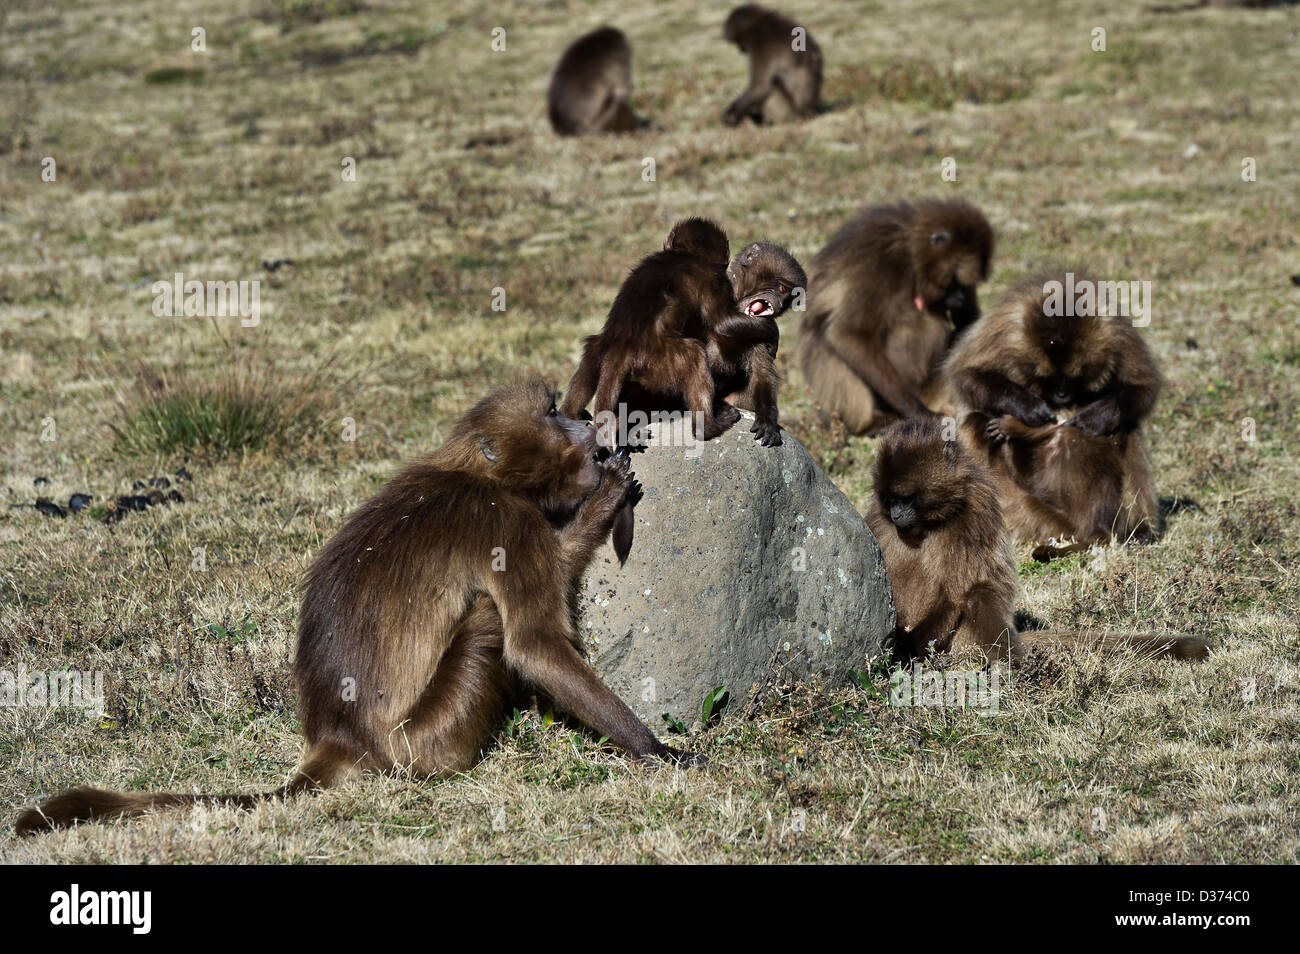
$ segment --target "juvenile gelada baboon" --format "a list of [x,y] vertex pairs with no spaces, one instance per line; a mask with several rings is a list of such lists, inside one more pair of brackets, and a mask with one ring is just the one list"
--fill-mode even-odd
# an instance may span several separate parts
[[[1146,343],[1130,319],[1100,313],[1096,290],[1102,286],[1078,272],[1030,278],[1013,290],[958,343],[945,367],[963,409],[962,436],[997,475],[1004,516],[1017,542],[1038,544],[1034,557],[1043,560],[1114,539],[1148,541],[1158,533],[1160,516],[1143,430],[1161,387],[1161,377]],[[1057,290],[1080,289],[1077,299],[1065,301]]]
[[222,803],[243,807],[328,786],[353,769],[408,770],[420,776],[466,771],[479,758],[508,711],[529,690],[537,692],[638,759],[695,760],[662,744],[584,661],[575,624],[576,588],[597,547],[608,537],[614,516],[637,487],[624,456],[596,462],[593,427],[558,414],[552,393],[538,380],[528,378],[502,388],[468,411],[439,450],[410,464],[357,510],[317,555],[310,569],[301,613],[295,670],[307,750],[296,776],[278,791],[247,795],[200,795],[72,789],[22,813],[15,827],[23,833],[182,805]]
[[[776,398],[778,379],[774,363],[779,337],[776,320],[806,280],[800,264],[782,247],[763,241],[746,245],[729,265],[729,243],[722,229],[704,218],[689,218],[674,225],[662,250],[644,258],[623,282],[600,333],[586,339],[583,356],[564,396],[563,412],[576,418],[593,398],[597,421],[606,420],[631,403],[657,410],[689,409],[701,440],[711,440],[739,421],[739,407],[756,413],[752,430],[763,445],[781,444]],[[602,439],[611,447],[613,442],[607,433]]]
[[1189,660],[1203,659],[1208,653],[1205,641],[1197,637],[1038,631],[1017,632],[1013,614],[1017,590],[1015,561],[999,507],[997,486],[989,469],[954,436],[947,440],[940,418],[929,416],[901,421],[885,431],[876,450],[873,491],[866,520],[880,545],[894,598],[897,625],[893,637],[896,655],[904,659],[922,656],[931,651],[971,652],[993,662],[1023,655],[1025,640],[1088,646]]
[[632,91],[631,74],[631,49],[626,36],[614,27],[602,27],[577,39],[563,53],[552,75],[548,90],[548,115],[554,130],[561,135],[581,135],[605,132],[631,132],[646,125],[627,104]]
[[724,26],[724,37],[748,56],[750,77],[748,86],[724,111],[724,123],[734,126],[747,119],[760,124],[775,124],[814,116],[819,105],[823,69],[822,52],[807,30],[781,14],[754,4],[748,4],[735,8],[729,15]]
[[801,322],[800,365],[818,406],[826,416],[837,415],[851,434],[872,433],[901,418],[949,410],[950,398],[939,371],[954,337],[980,316],[976,286],[987,279],[994,247],[994,231],[980,210],[964,200],[926,200],[868,207],[837,231],[812,261],[807,309]]

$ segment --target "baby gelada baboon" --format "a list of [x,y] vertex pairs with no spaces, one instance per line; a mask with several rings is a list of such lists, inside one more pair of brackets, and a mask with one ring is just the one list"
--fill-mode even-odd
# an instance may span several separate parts
[[601,332],[586,339],[583,356],[565,395],[563,409],[570,417],[579,415],[594,396],[596,417],[608,445],[613,446],[609,423],[622,407],[651,405],[653,410],[685,409],[692,413],[698,439],[711,440],[739,421],[739,408],[755,412],[753,431],[763,445],[781,444],[776,397],[778,379],[774,364],[779,336],[776,321],[806,280],[800,264],[782,247],[766,242],[750,243],[728,265],[729,243],[722,229],[704,218],[689,218],[674,225],[661,250],[646,257],[636,266],[620,288]]

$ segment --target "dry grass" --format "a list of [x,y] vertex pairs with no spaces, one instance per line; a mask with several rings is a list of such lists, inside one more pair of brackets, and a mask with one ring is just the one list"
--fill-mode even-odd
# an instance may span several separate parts
[[[1098,551],[1045,568],[1022,566],[1025,607],[1054,625],[1201,631],[1216,641],[1213,660],[1197,669],[1091,657],[1044,656],[1004,686],[1001,714],[888,708],[876,688],[796,687],[747,721],[733,711],[691,743],[713,759],[705,771],[634,768],[566,729],[527,722],[470,774],[438,783],[373,777],[260,813],[178,814],[22,842],[0,833],[0,857],[15,861],[373,861],[377,860],[1250,862],[1300,859],[1300,730],[1296,562],[1297,420],[1300,182],[1294,90],[1300,10],[1153,15],[1137,6],[919,1],[907,8],[807,0],[797,5],[827,55],[829,112],[798,128],[726,130],[717,120],[746,71],[719,35],[726,4],[521,4],[514,14],[466,1],[236,0],[217,15],[197,0],[52,1],[9,9],[0,61],[0,474],[9,504],[88,491],[99,502],[187,462],[186,503],[130,514],[118,524],[0,509],[0,668],[104,670],[107,717],[89,721],[62,710],[0,709],[0,801],[9,811],[70,784],[242,791],[279,785],[300,752],[289,668],[300,574],[316,547],[406,456],[429,447],[486,387],[524,365],[562,384],[632,261],[657,245],[674,217],[697,212],[723,221],[736,241],[768,236],[809,257],[852,209],[868,201],[954,191],[983,206],[1000,234],[990,298],[1041,262],[1084,261],[1095,272],[1154,282],[1156,311],[1148,336],[1168,378],[1151,439],[1161,492],[1195,497],[1202,509],[1177,515],[1159,546]],[[275,379],[302,382],[333,355],[342,381],[312,397],[306,443],[209,458],[118,454],[113,432],[137,363],[216,381],[228,368],[231,340],[270,361]],[[566,39],[604,21],[619,23],[634,42],[638,105],[663,128],[632,138],[561,142],[548,133],[541,107],[547,73]],[[818,428],[793,360],[793,324],[781,353],[784,417],[859,507],[867,499],[872,442]],[[263,281],[259,326],[153,316],[149,283],[179,271],[200,279]],[[1108,29],[1108,52],[1088,51],[1093,26]],[[192,27],[206,28],[208,53],[189,52]],[[1258,182],[1240,181],[1242,156],[1258,159]],[[492,27],[507,27],[507,53],[490,52]],[[943,157],[958,159],[958,183],[940,181]],[[42,157],[57,159],[57,182],[40,181]],[[490,310],[496,286],[507,288],[509,311]],[[656,158],[656,182],[641,179],[643,157]],[[344,157],[356,159],[356,182],[341,180]],[[344,416],[356,421],[356,441],[341,441]],[[267,273],[261,262],[280,258],[296,267]]]

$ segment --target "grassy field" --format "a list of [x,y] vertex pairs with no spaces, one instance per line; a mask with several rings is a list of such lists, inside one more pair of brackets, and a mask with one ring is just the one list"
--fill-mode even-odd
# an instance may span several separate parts
[[[720,112],[745,81],[744,60],[720,38],[728,4],[351,0],[49,0],[18,2],[0,12],[0,470],[7,505],[92,494],[91,508],[59,520],[29,506],[0,508],[0,669],[103,671],[104,717],[51,708],[0,708],[0,802],[6,814],[69,785],[245,792],[279,786],[301,752],[290,660],[301,574],[315,550],[403,459],[432,447],[470,402],[523,366],[562,386],[630,264],[658,246],[674,218],[705,213],[739,241],[770,237],[806,261],[856,206],[900,197],[960,194],[984,208],[1000,239],[986,302],[1041,263],[1080,263],[1105,276],[1152,281],[1156,302],[1147,336],[1168,378],[1150,436],[1160,493],[1197,499],[1155,547],[1101,549],[1044,567],[1022,563],[1024,606],[1053,625],[1202,632],[1215,642],[1212,661],[1195,668],[1063,654],[1041,655],[1004,685],[1001,714],[890,708],[875,686],[792,686],[747,720],[735,711],[691,741],[712,763],[698,772],[636,767],[567,730],[526,720],[472,773],[440,782],[370,776],[283,806],[173,814],[25,840],[0,832],[0,859],[21,862],[607,861],[1252,862],[1300,860],[1300,686],[1296,525],[1300,291],[1288,277],[1300,271],[1300,9],[1152,14],[1140,4],[801,1],[788,9],[817,37],[827,62],[824,116],[779,130],[724,129]],[[658,126],[635,137],[559,141],[542,114],[547,73],[569,38],[609,21],[632,39],[637,108]],[[868,500],[873,443],[819,428],[794,360],[795,322],[784,320],[782,418],[861,510]],[[179,273],[198,280],[260,280],[260,322],[154,315],[152,283]],[[233,452],[168,449],[194,405],[256,445]],[[185,499],[113,519],[108,502],[163,474]],[[957,159],[957,182],[940,178],[944,157]],[[506,28],[506,50],[492,51],[492,28]],[[1091,50],[1093,28],[1106,29],[1106,51]],[[1243,158],[1256,160],[1256,182],[1242,181]]]

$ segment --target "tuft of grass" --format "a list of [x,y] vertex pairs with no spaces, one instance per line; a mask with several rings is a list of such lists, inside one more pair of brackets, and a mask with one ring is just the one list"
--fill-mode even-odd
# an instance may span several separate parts
[[146,84],[153,85],[172,85],[184,83],[201,83],[204,79],[204,70],[197,68],[174,66],[166,66],[153,69],[147,72],[144,77]]
[[272,378],[267,367],[237,360],[228,364],[225,371],[197,373],[183,370],[174,375],[141,364],[133,390],[118,394],[118,419],[109,423],[116,451],[126,456],[170,455],[181,451],[216,456],[283,448],[304,443],[318,422],[316,372],[297,382],[286,382],[282,376]]

